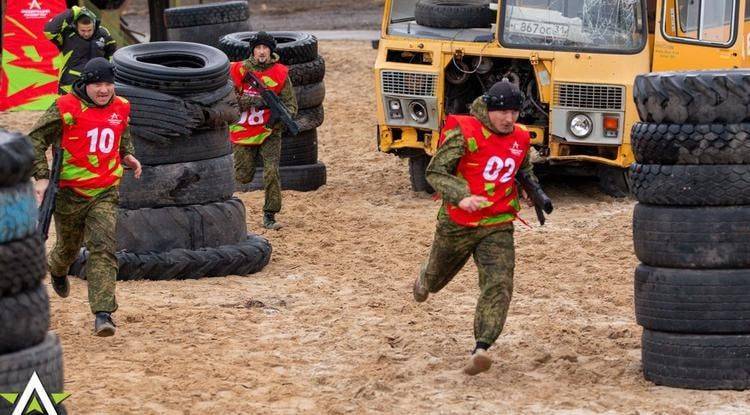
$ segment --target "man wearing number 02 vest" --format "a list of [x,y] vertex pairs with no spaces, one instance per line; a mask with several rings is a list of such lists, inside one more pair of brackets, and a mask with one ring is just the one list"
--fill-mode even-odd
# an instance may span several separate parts
[[438,215],[436,231],[429,258],[413,284],[413,294],[417,303],[426,301],[430,293],[437,293],[452,280],[472,255],[478,269],[480,294],[474,317],[475,348],[463,372],[471,376],[489,370],[492,362],[487,350],[497,339],[504,325],[512,294],[515,257],[513,233],[513,222],[520,210],[519,193],[515,183],[515,175],[522,169],[536,182],[529,158],[530,134],[524,126],[516,123],[524,97],[516,85],[504,80],[493,85],[486,94],[476,99],[471,106],[471,115],[449,115],[441,132],[439,148],[426,169],[426,179],[442,197],[443,203]]
[[276,94],[291,116],[297,114],[297,103],[292,84],[288,75],[288,68],[279,62],[279,55],[275,53],[277,45],[275,39],[267,33],[261,31],[252,36],[248,41],[252,55],[244,61],[231,63],[230,72],[233,81],[241,115],[239,120],[230,126],[230,138],[233,144],[235,175],[238,182],[245,184],[253,181],[256,166],[255,159],[258,154],[263,158],[263,179],[265,195],[263,226],[268,229],[279,230],[282,226],[274,216],[281,210],[282,200],[279,167],[281,155],[282,133],[285,127],[281,121],[275,121],[270,109],[257,89],[246,78],[246,73],[251,72],[265,84],[265,88]]
[[37,122],[30,135],[36,154],[34,169],[36,199],[40,203],[49,182],[50,173],[45,153],[50,146],[60,146],[63,154],[54,214],[56,243],[48,261],[53,288],[60,297],[68,297],[70,289],[66,273],[76,258],[81,246],[85,246],[90,254],[86,268],[90,309],[95,314],[94,333],[98,336],[112,336],[116,329],[110,314],[117,310],[115,291],[118,264],[115,255],[116,247],[115,232],[119,197],[118,188],[123,172],[122,164],[134,170],[134,178],[140,178],[142,167],[133,154],[134,150],[129,132],[130,103],[114,93],[114,66],[104,58],[94,58],[87,63],[80,78],[73,84],[72,93],[59,97]]

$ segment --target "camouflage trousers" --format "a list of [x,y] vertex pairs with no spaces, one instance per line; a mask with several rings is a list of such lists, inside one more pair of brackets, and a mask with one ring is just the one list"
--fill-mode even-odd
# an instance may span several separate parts
[[469,228],[458,225],[453,222],[445,215],[440,215],[429,258],[422,268],[420,275],[421,283],[432,293],[437,293],[450,282],[472,256],[478,269],[479,276],[478,280],[480,291],[474,318],[474,335],[477,342],[493,344],[500,334],[505,323],[513,289],[513,279],[515,263],[515,254],[512,224],[490,227]]
[[263,179],[265,195],[264,212],[273,213],[277,213],[281,210],[282,204],[281,188],[279,172],[279,165],[280,161],[282,140],[280,134],[275,132],[264,141],[261,145],[251,146],[233,145],[235,175],[237,181],[244,184],[249,183],[253,180],[255,173],[256,165],[255,158],[258,153],[263,159]]
[[92,313],[101,312],[113,312],[118,308],[115,297],[116,277],[118,269],[115,234],[119,196],[117,187],[114,187],[92,199],[88,199],[67,188],[60,189],[57,194],[54,214],[56,234],[56,242],[50,257],[49,266],[51,274],[57,276],[67,275],[70,265],[75,261],[81,246],[85,246],[90,254],[86,267],[89,303]]

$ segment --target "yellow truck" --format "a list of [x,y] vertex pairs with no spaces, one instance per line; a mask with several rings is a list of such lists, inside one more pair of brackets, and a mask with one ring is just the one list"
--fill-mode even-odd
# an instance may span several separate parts
[[652,71],[735,68],[748,66],[750,27],[744,23],[750,17],[749,0],[505,0],[500,2],[443,0],[385,0],[378,54],[374,69],[377,100],[377,142],[379,150],[409,159],[409,170],[413,191],[432,191],[424,179],[424,170],[436,148],[440,126],[446,115],[467,113],[469,104],[497,81],[506,78],[517,84],[526,95],[519,121],[529,127],[534,145],[533,158],[535,164],[555,174],[596,175],[604,193],[623,197],[628,191],[626,169],[634,160],[630,144],[630,130],[638,115],[632,96],[635,75]]

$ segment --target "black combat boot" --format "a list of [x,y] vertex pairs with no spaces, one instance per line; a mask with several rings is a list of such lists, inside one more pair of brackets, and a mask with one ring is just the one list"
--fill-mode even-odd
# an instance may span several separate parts
[[284,226],[275,221],[275,213],[269,212],[264,212],[263,223],[263,225],[266,229],[277,230],[281,229]]
[[109,312],[97,312],[95,319],[95,335],[101,337],[106,337],[111,336],[115,334],[115,325],[113,321]]
[[69,281],[67,276],[57,276],[51,275],[51,279],[52,287],[59,297],[64,298],[68,297],[70,292],[70,286]]

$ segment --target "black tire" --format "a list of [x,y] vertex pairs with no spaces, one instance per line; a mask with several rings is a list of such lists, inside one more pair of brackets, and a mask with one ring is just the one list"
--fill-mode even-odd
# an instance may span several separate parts
[[[140,139],[155,142],[167,142],[173,137],[186,137],[191,134],[191,130],[199,125],[203,114],[199,114],[200,108],[194,106],[189,108],[185,101],[177,97],[144,88],[118,83],[116,87],[117,94],[131,102],[131,114],[130,124],[132,128],[133,135]],[[158,138],[152,138],[155,133]]]
[[633,149],[637,163],[648,164],[750,164],[750,123],[732,124],[671,124],[637,123],[633,125],[631,137]]
[[226,84],[229,78],[229,62],[225,55],[213,47],[194,43],[182,42],[153,42],[127,46],[117,50],[113,57],[113,61],[116,66],[116,80],[125,84],[158,90],[170,94],[192,94],[220,89]]
[[[59,339],[55,334],[49,332],[40,344],[14,353],[0,355],[0,390],[4,393],[22,393],[26,387],[34,372],[36,372],[47,394],[64,392],[63,354]],[[0,413],[9,414],[13,411],[13,406],[4,399],[0,399]],[[59,414],[66,414],[63,404],[54,405]]]
[[690,123],[698,124],[713,123],[739,123],[750,120],[750,110],[744,85],[750,81],[750,70],[718,70],[716,71],[696,71],[652,73],[637,76],[634,85],[634,99],[642,121],[658,123],[675,123],[679,124]]
[[171,140],[164,145],[159,145],[134,134],[133,139],[135,150],[135,155],[142,164],[151,166],[155,165],[181,163],[204,160],[221,157],[232,152],[227,125],[214,129],[195,129],[191,136],[183,139]]
[[33,186],[29,181],[10,187],[0,189],[0,244],[23,238],[36,232],[38,212]]
[[171,41],[178,41],[198,43],[218,48],[220,38],[226,34],[231,33],[250,30],[251,26],[248,20],[241,21],[185,27],[177,28],[167,28],[167,39]]
[[229,1],[229,2],[206,4],[168,8],[164,10],[165,24],[167,28],[179,28],[195,26],[211,25],[224,23],[248,21],[250,15],[248,1]]
[[314,83],[314,84],[294,86],[294,90],[297,101],[298,109],[306,109],[320,106],[323,104],[325,96],[325,87],[324,82]]
[[[282,190],[291,190],[304,192],[316,190],[325,184],[327,179],[326,166],[322,163],[315,163],[317,164],[298,166],[288,166],[280,167],[280,177]],[[247,184],[237,183],[237,191],[244,192],[263,189],[263,168],[256,168],[256,172],[253,181]]]
[[426,154],[410,157],[408,158],[409,168],[409,174],[411,187],[414,192],[425,192],[432,195],[435,192],[431,185],[426,181],[425,174],[426,168],[432,158]]
[[489,8],[488,1],[452,0],[419,0],[416,4],[414,13],[417,25],[439,28],[487,28],[491,27],[492,19],[492,12]]
[[633,186],[632,191],[638,201],[649,204],[662,205],[695,206],[725,206],[750,204],[750,165],[650,165],[632,164],[630,171],[631,179]]
[[747,236],[750,232],[750,206],[710,207],[677,207],[645,205],[640,203],[635,206],[633,221],[633,234],[635,253],[638,259],[645,264],[658,267],[696,269],[727,269],[750,268],[750,240]]
[[34,234],[26,238],[0,245],[0,297],[11,296],[38,286],[46,274],[47,266],[44,244],[38,234]]
[[[260,271],[269,263],[272,249],[268,240],[260,236],[249,234],[245,240],[238,244],[194,250],[178,249],[159,253],[137,254],[121,251],[117,253],[119,269],[117,280],[140,280],[144,279],[155,280],[192,279],[211,277],[219,277],[229,275],[247,275]],[[85,264],[77,275],[85,279]]]
[[293,86],[307,85],[322,82],[325,75],[325,62],[323,58],[319,56],[311,62],[290,65],[288,76]]
[[0,354],[10,353],[37,345],[43,341],[49,328],[50,317],[49,312],[49,300],[44,284],[39,284],[35,289],[20,292],[13,296],[0,297],[0,345]]
[[5,186],[11,186],[26,180],[31,176],[33,169],[33,164],[35,156],[33,147],[28,137],[20,133],[11,132],[0,129],[0,187]]
[[713,335],[681,334],[644,330],[642,340],[642,360],[645,379],[660,385],[683,388],[712,390],[721,389],[731,389],[742,390],[750,388],[750,335]]
[[212,91],[196,94],[183,95],[182,98],[187,101],[203,106],[210,106],[224,99],[231,94],[234,100],[234,86],[233,82],[229,81],[225,85],[218,89]]
[[[298,64],[312,61],[318,56],[318,41],[312,34],[300,32],[272,31],[267,33],[274,37],[277,43],[276,53],[279,55],[281,64],[289,65]],[[240,61],[249,58],[252,54],[248,41],[256,32],[241,32],[237,33],[231,33],[224,36],[219,40],[219,48],[228,56],[231,61]]]
[[616,198],[624,198],[631,194],[631,185],[628,174],[628,169],[610,166],[602,166],[597,167],[598,187],[601,192],[609,196]]
[[[302,132],[296,136],[286,136],[282,137],[282,145],[280,161],[280,166],[296,166],[313,164],[317,163],[318,157],[317,131],[315,129]],[[263,166],[263,159],[258,152],[255,162],[257,166]]]
[[324,121],[324,106],[319,106],[317,107],[299,110],[297,114],[293,117],[299,128],[300,133],[318,128]]
[[120,207],[127,209],[138,209],[148,207],[181,206],[207,203],[226,200],[233,194],[233,160],[231,155],[193,162],[160,165],[156,166],[144,166],[141,179],[135,181],[132,170],[126,170],[121,183],[120,192]]
[[692,270],[652,267],[641,264],[635,270],[635,310],[637,323],[647,329],[672,332],[687,332],[695,334],[731,334],[750,333],[750,270]]
[[[246,238],[245,207],[239,199],[232,198],[227,201],[180,207],[146,208],[135,210],[120,209],[117,224],[117,249],[139,254],[167,251],[174,249],[195,249],[235,244]],[[147,231],[158,228],[158,232]]]
[[120,8],[124,4],[126,0],[91,0],[92,4],[101,10],[115,10]]

